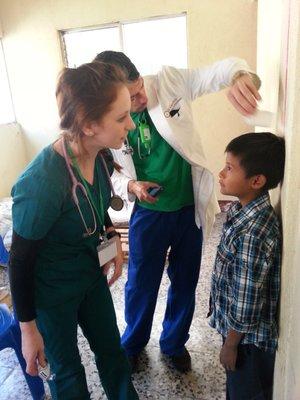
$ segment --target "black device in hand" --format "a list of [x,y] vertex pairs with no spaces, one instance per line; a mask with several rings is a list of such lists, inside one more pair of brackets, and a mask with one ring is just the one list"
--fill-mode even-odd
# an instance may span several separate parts
[[163,190],[163,187],[159,186],[160,187],[151,187],[147,190],[150,195],[150,196],[155,197]]

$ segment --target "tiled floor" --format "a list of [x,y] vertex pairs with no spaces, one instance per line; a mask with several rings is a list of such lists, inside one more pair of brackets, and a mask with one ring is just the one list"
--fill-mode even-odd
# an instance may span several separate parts
[[[192,356],[193,370],[187,374],[181,374],[175,371],[161,355],[158,344],[161,328],[161,324],[165,309],[168,280],[165,273],[159,294],[151,339],[142,357],[141,371],[133,375],[133,381],[141,399],[158,400],[225,400],[224,390],[225,386],[224,374],[218,360],[218,355],[220,344],[220,338],[208,325],[206,318],[211,270],[223,220],[225,214],[220,214],[217,219],[213,233],[205,249],[203,259],[199,284],[197,290],[197,303],[194,317],[190,332],[190,339],[186,345]],[[0,400],[26,400],[31,398],[14,354],[9,348],[0,352]],[[84,337],[79,332],[79,343],[92,400],[101,400],[106,398],[101,387],[92,354]],[[124,306],[123,297],[124,285],[126,278],[126,268],[122,277],[112,290],[120,331],[124,330],[124,321],[123,312]]]

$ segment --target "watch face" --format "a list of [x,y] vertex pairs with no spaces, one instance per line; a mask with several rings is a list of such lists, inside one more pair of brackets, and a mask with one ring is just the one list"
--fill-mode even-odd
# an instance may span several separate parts
[[117,196],[113,196],[111,199],[110,204],[111,208],[116,211],[120,211],[123,207],[124,206],[124,202],[121,197]]

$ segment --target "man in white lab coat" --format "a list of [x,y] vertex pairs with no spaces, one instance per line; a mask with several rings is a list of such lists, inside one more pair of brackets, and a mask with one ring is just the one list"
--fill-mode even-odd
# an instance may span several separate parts
[[[135,66],[123,52],[106,51],[99,54],[95,60],[112,63],[122,68],[127,75],[132,104],[131,115],[136,126],[135,130],[129,132],[127,140],[122,149],[113,151],[115,161],[122,167],[121,171],[115,171],[112,177],[115,191],[128,202],[135,202],[129,229],[129,254],[128,277],[125,292],[125,315],[127,326],[121,340],[134,370],[138,367],[139,355],[149,341],[156,302],[168,249],[169,253],[167,271],[170,281],[167,303],[160,340],[161,352],[168,356],[177,370],[184,372],[191,370],[191,358],[185,345],[189,337],[189,331],[195,307],[195,294],[200,268],[203,237],[207,238],[214,222],[214,216],[219,210],[214,191],[214,178],[208,168],[201,141],[201,133],[195,126],[192,113],[192,101],[204,94],[218,91],[225,87],[229,87],[228,98],[237,110],[244,115],[252,114],[256,108],[256,102],[260,97],[257,91],[260,84],[258,77],[252,73],[244,60],[233,58],[223,60],[206,67],[194,69],[180,69],[166,66],[155,76],[141,77]],[[149,193],[154,188],[159,188],[157,196]]]

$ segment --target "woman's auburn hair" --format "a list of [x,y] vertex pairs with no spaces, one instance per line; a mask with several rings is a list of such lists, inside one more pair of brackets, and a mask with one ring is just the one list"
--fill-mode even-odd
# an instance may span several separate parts
[[83,134],[83,126],[87,123],[95,121],[100,121],[103,117],[110,109],[111,104],[115,101],[120,86],[126,83],[125,75],[121,69],[111,64],[93,61],[95,62],[84,64],[76,68],[64,68],[61,72],[58,79],[56,90],[56,96],[60,120],[60,128],[64,131],[62,135],[71,141],[80,141]]

